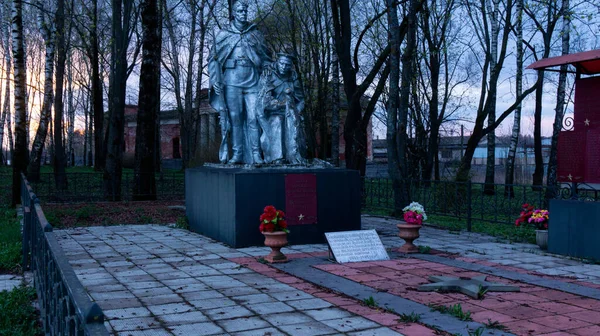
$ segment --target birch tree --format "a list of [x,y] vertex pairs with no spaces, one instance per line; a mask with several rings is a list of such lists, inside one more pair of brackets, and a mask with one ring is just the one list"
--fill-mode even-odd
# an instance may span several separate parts
[[[503,26],[499,35],[498,57],[492,62],[491,38],[490,25],[487,10],[486,0],[482,0],[476,3],[466,2],[468,15],[483,52],[484,59],[479,65],[482,71],[479,99],[474,126],[456,175],[456,181],[465,181],[469,180],[469,174],[474,153],[480,140],[496,129],[516,108],[526,96],[535,90],[535,85],[527,89],[519,96],[515,97],[515,102],[502,112],[492,123],[488,122],[486,127],[485,122],[492,113],[495,118],[495,111],[491,112],[493,106],[495,110],[499,76],[506,58],[507,46],[511,29],[511,21],[514,4],[513,0],[507,0],[504,4],[502,19]],[[488,184],[487,193],[493,193],[493,187]]]
[[[547,180],[547,187],[546,197],[551,198],[555,195],[557,182],[557,154],[558,138],[562,128],[565,110],[566,84],[568,65],[561,65],[557,90],[556,106],[555,111],[555,118],[554,120],[550,154],[548,163]],[[562,49],[562,55],[568,55],[570,48],[571,14],[570,0],[563,0],[561,5],[562,27],[561,35]]]
[[[485,51],[489,56],[490,78],[499,77],[495,72],[500,72],[501,68],[497,68],[496,65],[498,62],[498,39],[500,31],[500,0],[483,0],[481,5],[486,7],[486,11],[482,11],[484,24],[488,20],[491,27],[490,35],[486,36],[486,42],[488,46]],[[484,189],[485,194],[495,194],[494,182],[495,172],[495,153],[496,145],[495,128],[490,130],[487,136],[487,151],[486,174]],[[487,121],[488,127],[493,126],[496,119],[497,87],[497,80],[488,92],[489,96],[487,110]],[[510,21],[504,22],[506,32],[510,29]],[[484,17],[489,14],[489,19]],[[508,35],[504,38],[508,39]],[[486,29],[486,35],[488,34]]]
[[[530,2],[528,6],[524,6],[524,11],[534,25],[537,33],[541,35],[542,44],[540,48],[536,48],[536,45],[528,43],[526,45],[534,54],[535,59],[540,59],[547,58],[550,54],[553,35],[557,24],[560,18],[560,10],[558,6],[558,0],[551,0],[538,3],[536,2]],[[533,176],[533,181],[534,189],[540,189],[543,183],[544,167],[542,152],[541,129],[541,124],[543,105],[543,99],[545,75],[545,71],[542,69],[537,72],[537,78],[535,96],[534,127],[534,142],[535,170]],[[537,54],[540,52],[541,48],[541,55]]]
[[[515,110],[513,118],[513,124],[511,138],[508,155],[507,155],[505,179],[505,196],[510,198],[514,197],[513,182],[514,184],[514,169],[516,153],[520,132],[521,116],[522,104],[519,104]],[[516,95],[518,96],[522,95],[523,67],[523,0],[516,0],[516,22],[515,26],[516,40]]]
[[40,119],[33,143],[30,155],[30,160],[28,168],[28,178],[32,183],[40,180],[40,170],[42,155],[44,149],[44,145],[46,141],[51,114],[54,95],[53,81],[54,75],[54,60],[55,54],[54,27],[46,13],[46,10],[41,2],[37,2],[40,9],[38,16],[38,24],[44,40],[45,46],[45,53],[44,90],[43,101],[40,113]]
[[13,0],[12,11],[12,34],[14,66],[14,100],[15,122],[15,145],[12,160],[12,173],[13,177],[12,194],[12,205],[13,207],[20,203],[21,191],[21,173],[26,173],[27,163],[28,159],[27,155],[26,110],[26,67],[24,47],[25,43],[23,31],[23,4],[22,0]]
[[[14,146],[13,143],[11,116],[11,87],[12,55],[11,38],[10,40],[12,22],[11,11],[9,2],[7,2],[3,5],[4,11],[4,17],[3,15],[4,22],[1,26],[3,43],[5,47],[5,64],[6,74],[4,92],[4,103],[2,107],[2,113],[1,118],[2,126],[0,129],[0,151],[3,151],[4,130],[6,125],[7,136],[9,144],[9,153],[12,161],[12,155]],[[6,161],[8,157],[3,157],[4,161]]]
[[4,135],[5,125],[10,125],[9,117],[10,119],[10,80],[12,64],[10,37],[10,27],[11,25],[9,4],[5,2],[2,6],[2,14],[0,17],[4,20],[0,25],[0,40],[3,46],[5,56],[4,60],[0,60],[5,62],[5,77],[3,82],[0,78],[0,83],[4,85],[4,100],[2,105],[0,105],[1,109],[0,114],[0,165],[4,164],[6,157],[4,157]]

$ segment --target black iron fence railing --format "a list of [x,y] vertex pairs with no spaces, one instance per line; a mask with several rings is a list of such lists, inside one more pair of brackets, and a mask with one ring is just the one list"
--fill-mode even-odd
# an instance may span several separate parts
[[45,335],[91,335],[106,336],[110,334],[104,324],[104,316],[102,310],[96,303],[91,301],[84,287],[78,279],[65,254],[58,242],[50,224],[46,219],[38,200],[26,178],[22,174],[21,200],[24,212],[23,239],[23,268],[32,270],[34,283],[38,297]]
[[[122,200],[122,201],[143,200],[147,200],[148,193],[140,186],[143,175],[131,173],[123,173],[120,188],[120,193],[115,192],[116,187],[106,189],[106,182],[104,180],[103,173],[66,173],[67,184],[65,188],[58,189],[55,180],[55,175],[52,173],[41,173],[38,181],[32,181],[31,184],[39,198],[44,202],[61,203],[88,202],[96,202]],[[169,173],[155,173],[155,178],[156,200],[183,200],[185,195],[184,174],[175,172]]]
[[[472,221],[502,224],[514,224],[521,211],[523,203],[527,203],[537,208],[543,208],[548,209],[549,198],[573,199],[583,201],[600,201],[600,190],[586,184],[578,183],[558,185],[552,189],[546,186],[534,188],[530,185],[516,185],[494,184],[491,192],[485,192],[485,183],[442,181],[431,181],[404,179],[400,182],[409,201],[419,202],[424,206],[428,215],[433,215],[451,217],[466,221],[467,229],[471,230]],[[362,205],[363,211],[384,214],[391,214],[394,210],[394,192],[391,178],[363,178],[363,184]]]

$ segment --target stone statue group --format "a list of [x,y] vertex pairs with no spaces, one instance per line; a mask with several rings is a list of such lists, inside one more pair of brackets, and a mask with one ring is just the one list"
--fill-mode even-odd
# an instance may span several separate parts
[[248,22],[248,5],[240,0],[232,6],[233,18],[230,24],[217,33],[208,59],[208,70],[210,78],[210,102],[212,107],[220,113],[222,141],[219,151],[220,163],[259,165],[265,163],[281,163],[302,164],[306,162],[302,154],[305,144],[301,113],[304,107],[304,97],[301,85],[294,70],[294,56],[284,53],[278,53],[275,61],[272,60],[263,35],[256,27]]

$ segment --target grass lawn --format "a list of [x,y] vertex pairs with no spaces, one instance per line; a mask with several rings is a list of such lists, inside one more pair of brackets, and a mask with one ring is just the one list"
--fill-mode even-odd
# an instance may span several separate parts
[[[33,308],[32,303],[36,297],[35,290],[31,287],[19,287],[9,291],[0,291],[0,335],[13,335],[17,336],[22,335],[40,335],[42,334],[39,324],[39,313]],[[0,274],[13,273],[21,273],[21,235],[19,222],[15,214],[15,210],[2,207],[0,207]]]
[[31,287],[18,287],[11,291],[4,291],[0,292],[0,335],[23,336],[32,336],[43,335],[40,327],[39,314],[32,305],[32,301],[36,299],[35,290]]
[[[472,222],[472,232],[485,234],[507,240],[510,242],[520,242],[535,243],[535,229],[530,226],[524,226],[518,227],[511,225],[479,221],[474,219]],[[459,232],[467,229],[467,223],[466,218],[459,219],[459,218],[437,215],[428,215],[427,224],[446,229],[452,232]],[[371,209],[363,209],[362,213],[367,214],[381,216],[391,216],[391,210],[369,208]]]
[[21,270],[20,264],[21,260],[21,236],[20,225],[15,214],[15,210],[0,207],[0,274],[5,273],[19,273]]

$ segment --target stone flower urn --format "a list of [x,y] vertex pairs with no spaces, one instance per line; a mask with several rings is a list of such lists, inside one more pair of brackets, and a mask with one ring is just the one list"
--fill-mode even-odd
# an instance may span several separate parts
[[263,258],[270,263],[278,263],[287,262],[287,258],[280,250],[288,243],[287,238],[287,233],[283,231],[276,231],[272,232],[261,232],[265,237],[264,245],[271,248],[271,253]]
[[536,242],[539,247],[543,250],[547,250],[548,246],[548,230],[536,230]]
[[402,223],[396,225],[399,230],[398,236],[404,240],[405,244],[398,249],[398,252],[405,253],[418,253],[419,251],[418,247],[412,243],[419,237],[419,231],[422,225],[416,224],[409,224],[405,222],[400,222]]

